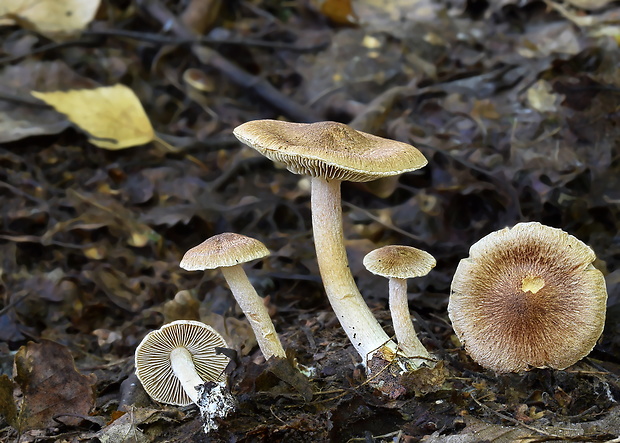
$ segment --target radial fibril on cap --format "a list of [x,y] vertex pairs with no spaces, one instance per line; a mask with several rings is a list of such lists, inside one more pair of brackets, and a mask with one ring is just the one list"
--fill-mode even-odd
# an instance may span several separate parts
[[422,250],[408,246],[396,245],[389,245],[373,250],[364,257],[363,262],[364,266],[372,273],[388,278],[396,278],[405,279],[419,277],[427,275],[436,264],[434,257],[430,254]]
[[596,255],[587,245],[562,230],[532,222],[524,223],[489,234],[471,247],[469,258],[461,260],[454,276],[448,310],[455,332],[473,359],[483,366],[499,372],[515,372],[527,370],[533,367],[563,369],[573,364],[590,352],[603,331],[607,295],[603,274],[592,266]]
[[236,265],[265,257],[269,255],[269,251],[261,241],[239,234],[233,233],[224,233],[216,235],[187,251],[180,263],[180,267],[190,271],[212,269],[235,266]]
[[204,381],[218,381],[224,378],[222,374],[229,360],[226,356],[216,353],[214,348],[227,346],[223,338],[212,328],[204,323],[187,320],[179,320],[165,325],[161,328],[147,334],[136,350],[135,356],[136,374],[148,394],[156,401],[169,404],[184,406],[192,403],[192,399],[184,389],[181,382],[174,373],[170,354],[177,349],[181,348],[188,351],[197,374]]
[[308,124],[287,122],[275,120],[257,120],[242,124],[233,131],[239,140],[258,151],[271,160],[285,164],[290,171],[297,174],[316,176],[344,181],[363,182],[375,180],[384,177],[392,176],[419,169],[427,164],[426,158],[415,148],[411,145],[362,132],[340,123],[328,121]]

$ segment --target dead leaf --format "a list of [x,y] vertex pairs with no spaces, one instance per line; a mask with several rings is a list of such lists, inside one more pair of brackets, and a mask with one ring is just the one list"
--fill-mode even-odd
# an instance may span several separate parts
[[580,9],[593,10],[601,9],[613,1],[614,0],[566,0],[566,2]]
[[17,408],[13,396],[14,384],[7,375],[0,375],[0,416],[4,417],[7,423],[16,428],[17,420]]
[[20,348],[15,357],[14,372],[14,379],[22,391],[22,400],[18,418],[18,429],[21,431],[59,425],[53,418],[57,417],[60,421],[69,425],[78,425],[82,419],[76,416],[87,416],[95,404],[93,386],[95,382],[95,375],[85,376],[76,371],[72,355],[66,347],[57,343],[42,339],[40,343],[31,342],[27,345]]
[[551,85],[546,80],[539,80],[527,90],[527,100],[531,107],[540,112],[553,112],[557,110],[556,103],[558,95],[553,93]]
[[18,140],[31,136],[59,133],[69,127],[69,122],[52,109],[46,106],[42,106],[30,97],[30,91],[35,90],[43,91],[74,88],[95,87],[95,82],[78,75],[62,61],[44,62],[36,62],[28,61],[15,65],[8,66],[0,72],[0,95],[13,97],[13,100],[0,100],[0,143]]
[[[153,438],[164,432],[169,431],[171,424],[179,421],[182,417],[182,413],[176,409],[172,409],[164,411],[147,408],[132,408],[126,413],[99,431],[95,435],[101,443],[111,443],[122,442],[145,443],[153,441]],[[148,431],[143,430],[148,427]]]
[[332,23],[339,25],[352,25],[358,23],[358,18],[354,11],[350,0],[324,0],[320,6],[321,13],[327,17]]
[[149,120],[138,98],[131,89],[121,84],[115,86],[66,91],[46,92],[32,91],[33,95],[67,116],[69,120],[88,133],[90,142],[99,147],[112,150],[118,150],[148,143],[154,140],[154,132]]
[[93,19],[99,7],[100,0],[13,0],[0,3],[0,19],[9,19],[27,29],[31,29],[55,40],[63,40],[75,35],[85,28]]

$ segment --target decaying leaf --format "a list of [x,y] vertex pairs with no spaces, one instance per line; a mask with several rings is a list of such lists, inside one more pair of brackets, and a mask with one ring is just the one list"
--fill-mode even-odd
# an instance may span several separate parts
[[3,416],[8,423],[13,427],[17,427],[17,408],[13,397],[14,385],[13,383],[7,375],[0,375],[0,416]]
[[595,10],[600,9],[604,7],[614,0],[565,0],[570,4],[578,8],[589,10]]
[[[114,443],[124,441],[139,443],[153,442],[153,438],[169,429],[171,423],[179,421],[183,415],[179,411],[172,409],[168,411],[164,411],[146,408],[133,408],[118,418],[94,435],[103,443]],[[143,429],[148,425],[148,430]]]
[[61,40],[77,33],[85,28],[92,20],[100,4],[100,0],[11,0],[0,3],[0,19],[10,19],[25,28],[34,30],[52,39]]
[[551,85],[544,80],[539,80],[527,90],[527,99],[530,106],[540,112],[552,112],[556,110],[556,102],[558,98],[557,94],[553,93]]
[[66,91],[46,92],[39,92],[33,91],[32,95],[42,100],[67,116],[69,120],[78,126],[89,135],[89,141],[99,147],[112,150],[123,149],[152,142],[154,138],[154,132],[149,120],[139,100],[131,89],[121,84],[115,86]]
[[20,431],[43,428],[59,424],[53,419],[57,417],[60,422],[70,425],[77,425],[81,420],[80,416],[86,416],[94,406],[94,397],[93,386],[95,382],[95,375],[85,376],[78,373],[75,367],[72,355],[66,347],[57,343],[42,339],[40,343],[31,342],[27,345],[21,347],[15,356],[14,379],[22,391],[22,399],[17,424]]
[[14,100],[0,100],[0,143],[8,142],[39,135],[56,134],[66,129],[71,124],[51,108],[41,105],[30,97],[30,91],[35,90],[43,91],[76,88],[94,87],[96,83],[79,75],[62,61],[40,62],[27,61],[19,64],[7,66],[0,72],[0,96],[11,96]]

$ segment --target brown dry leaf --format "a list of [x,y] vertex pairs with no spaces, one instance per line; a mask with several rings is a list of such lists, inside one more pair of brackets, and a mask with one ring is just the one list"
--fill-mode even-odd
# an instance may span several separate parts
[[557,94],[553,93],[552,86],[547,81],[540,79],[527,90],[527,101],[532,108],[540,112],[555,112],[557,109],[556,104],[559,100]]
[[78,75],[62,61],[44,62],[27,61],[22,63],[8,66],[0,72],[0,94],[6,97],[14,97],[14,100],[0,100],[0,143],[18,140],[31,136],[43,135],[59,133],[69,126],[69,122],[51,108],[41,105],[30,97],[30,91],[35,90],[45,91],[62,89],[91,87],[95,86],[94,82]]
[[580,9],[593,10],[601,9],[613,1],[614,0],[565,0],[570,4]]
[[34,30],[54,40],[62,40],[75,35],[85,28],[93,19],[101,0],[12,0],[0,3],[0,19],[9,19],[25,28]]
[[76,371],[72,355],[66,347],[57,343],[42,339],[40,343],[31,342],[27,345],[20,348],[15,357],[14,370],[14,379],[21,389],[23,397],[18,419],[18,427],[20,431],[43,428],[58,425],[54,417],[69,425],[78,425],[82,419],[78,416],[86,416],[93,407],[95,402],[93,387],[95,380],[95,375],[85,376]]
[[329,20],[338,25],[350,25],[358,23],[358,18],[353,8],[350,0],[324,0],[320,5],[320,10],[322,14],[326,16]]
[[0,416],[4,417],[7,423],[8,423],[12,426],[16,427],[17,419],[17,411],[15,402],[13,396],[14,385],[8,376],[3,374],[4,375],[0,375]]
[[88,133],[90,142],[99,147],[112,150],[118,150],[148,143],[154,140],[154,132],[149,120],[138,98],[131,89],[121,84],[112,86],[78,90],[49,92],[32,92],[33,95],[67,116],[69,120]]
[[[102,443],[131,442],[136,443],[151,442],[156,437],[166,431],[170,431],[171,424],[178,422],[182,419],[182,413],[176,409],[172,409],[164,411],[147,408],[131,408],[129,412],[118,418],[95,434],[93,435]],[[141,430],[148,426],[148,432]]]

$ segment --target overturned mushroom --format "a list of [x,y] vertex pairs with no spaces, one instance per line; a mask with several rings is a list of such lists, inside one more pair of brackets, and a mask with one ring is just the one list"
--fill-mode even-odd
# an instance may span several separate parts
[[575,363],[591,351],[603,331],[607,294],[603,274],[594,267],[595,254],[587,245],[560,229],[548,227],[536,222],[530,222],[493,232],[471,246],[469,258],[461,260],[454,275],[448,308],[448,312],[457,336],[471,357],[482,366],[500,372],[517,372],[537,368],[563,369]]
[[407,279],[427,275],[436,263],[435,259],[427,252],[409,246],[391,245],[376,249],[365,256],[363,262],[366,269],[375,274],[389,279],[389,305],[395,333],[399,347],[407,357],[415,357],[418,361],[416,365],[431,364],[433,360],[424,346],[418,338],[410,316],[407,294]]
[[234,130],[235,136],[243,143],[255,149],[270,159],[284,164],[293,173],[311,176],[311,199],[313,232],[319,267],[329,301],[348,337],[366,364],[376,351],[385,347],[392,352],[396,352],[396,346],[382,329],[362,298],[350,271],[344,243],[340,189],[341,181],[365,182],[418,169],[426,165],[427,161],[417,149],[410,145],[357,131],[341,123],[325,122],[302,124],[271,120],[258,120],[242,124]]
[[146,391],[152,399],[159,402],[181,406],[185,406],[194,403],[199,406],[204,422],[205,433],[218,426],[214,418],[222,418],[235,408],[235,401],[226,387],[223,372],[228,363],[228,357],[216,353],[215,348],[227,346],[223,338],[209,326],[201,322],[186,320],[177,320],[147,334],[136,349],[135,358],[135,368],[137,376]]

